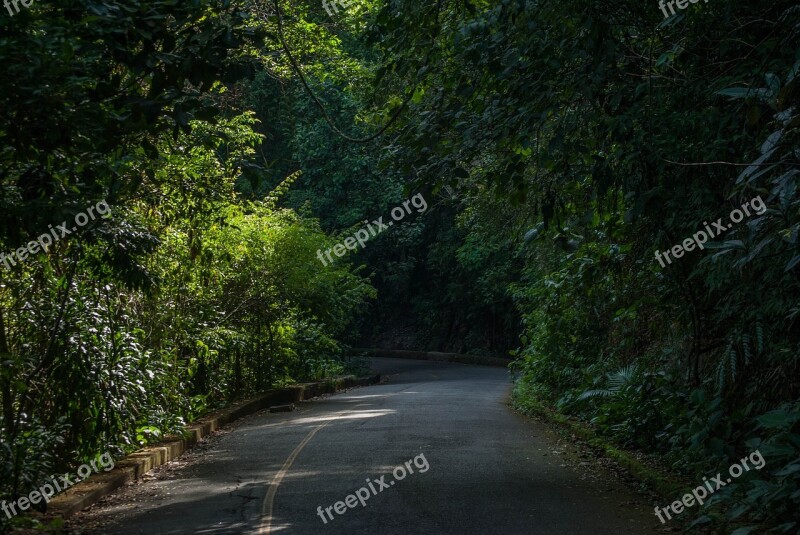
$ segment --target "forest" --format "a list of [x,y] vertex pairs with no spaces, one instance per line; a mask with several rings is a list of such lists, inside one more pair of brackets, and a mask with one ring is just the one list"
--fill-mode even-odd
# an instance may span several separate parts
[[[205,413],[270,388],[359,372],[364,362],[350,357],[358,346],[439,351],[509,358],[518,411],[546,409],[590,426],[611,445],[635,453],[654,468],[692,482],[759,450],[765,468],[724,487],[704,508],[694,508],[684,530],[711,533],[799,533],[800,522],[800,4],[783,0],[676,2],[620,0],[351,0],[347,3],[271,0],[38,0],[0,8],[0,499],[16,499],[48,477],[109,451],[117,458],[176,433]],[[30,521],[0,514],[0,531]]]

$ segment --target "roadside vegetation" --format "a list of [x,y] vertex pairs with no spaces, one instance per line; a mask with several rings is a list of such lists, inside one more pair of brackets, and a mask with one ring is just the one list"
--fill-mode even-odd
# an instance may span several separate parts
[[[758,448],[767,464],[716,493],[711,508],[696,508],[695,526],[723,533],[796,533],[800,527],[800,201],[797,186],[800,169],[800,9],[792,1],[700,1],[666,21],[656,1],[538,0],[391,2],[360,0],[330,16],[321,3],[106,0],[37,2],[14,16],[0,12],[0,252],[13,252],[104,199],[111,214],[12,265],[0,265],[0,499],[16,499],[50,474],[63,472],[109,449],[118,455],[169,434],[210,409],[271,387],[346,373],[350,344],[514,357],[519,406],[540,406],[582,422],[615,447],[646,453],[662,469],[691,482],[720,471]],[[422,192],[429,208],[423,217],[409,218],[328,267],[316,256],[410,197]],[[757,196],[766,208],[663,267],[654,254],[668,250]]]

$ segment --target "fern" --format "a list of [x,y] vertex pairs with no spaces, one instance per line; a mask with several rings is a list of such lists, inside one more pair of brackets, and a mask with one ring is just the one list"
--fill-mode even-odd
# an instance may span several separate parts
[[638,369],[633,365],[629,365],[621,369],[606,375],[606,379],[607,387],[603,389],[598,389],[588,390],[582,393],[576,400],[581,401],[588,399],[599,397],[612,397],[617,395],[622,392],[625,388],[631,384],[638,375]]

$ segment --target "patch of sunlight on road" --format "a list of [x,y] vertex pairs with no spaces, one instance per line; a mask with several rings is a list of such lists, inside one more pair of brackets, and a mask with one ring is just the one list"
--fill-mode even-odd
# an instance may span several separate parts
[[[216,525],[203,528],[195,528],[194,535],[230,535],[231,533],[242,534],[249,534],[254,535],[258,532],[250,525],[243,522]],[[272,526],[272,532],[285,532],[290,530],[292,525],[288,523],[281,523],[276,525]],[[166,532],[162,535],[182,535],[188,532],[183,530]]]
[[339,413],[309,417],[299,418],[281,422],[259,426],[264,428],[275,427],[284,427],[288,425],[299,424],[307,424],[322,423],[343,420],[354,420],[378,417],[396,413],[394,409],[383,409],[379,410],[353,411],[345,413]]
[[320,423],[340,420],[372,418],[396,413],[396,411],[392,409],[382,409],[378,410],[370,410],[354,412],[350,412],[343,414],[338,414],[314,417],[300,418],[296,420],[292,420],[292,423],[296,423],[300,424],[307,423]]
[[291,528],[291,524],[287,523],[283,523],[281,524],[276,524],[271,526],[271,532],[276,532],[289,530]]
[[385,398],[394,396],[400,394],[407,394],[418,393],[416,392],[410,392],[405,391],[401,392],[397,392],[384,394],[377,394],[354,396],[337,396],[329,401],[354,400],[359,400],[371,398]]

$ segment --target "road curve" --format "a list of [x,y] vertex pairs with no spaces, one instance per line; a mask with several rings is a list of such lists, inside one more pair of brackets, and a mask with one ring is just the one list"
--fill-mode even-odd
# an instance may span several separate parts
[[68,523],[72,534],[333,534],[442,534],[611,535],[656,533],[658,520],[640,498],[617,483],[589,478],[558,453],[551,434],[542,425],[514,414],[507,406],[509,379],[504,369],[410,360],[374,359],[372,368],[388,377],[388,382],[301,404],[295,412],[251,415],[174,465],[148,481],[126,488]]

